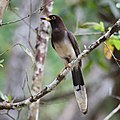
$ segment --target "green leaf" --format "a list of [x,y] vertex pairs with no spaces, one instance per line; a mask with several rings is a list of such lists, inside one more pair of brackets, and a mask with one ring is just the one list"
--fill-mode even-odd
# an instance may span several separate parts
[[35,63],[35,58],[31,51],[26,47],[24,45],[20,44],[19,44],[21,48],[25,51],[26,54],[29,55],[33,63],[34,65]]
[[1,67],[3,68],[4,67],[1,63],[0,66]]
[[117,37],[111,37],[108,41],[111,45],[116,46],[114,47],[118,50],[120,50],[120,39],[117,39]]
[[2,59],[1,61],[0,59],[0,64],[4,62],[4,59]]
[[12,100],[12,96],[8,95],[7,97],[9,102],[13,101]]
[[99,30],[103,32],[105,31],[104,23],[102,22],[101,21],[98,25],[94,26],[94,27],[95,30]]
[[94,28],[94,26],[100,25],[98,23],[94,22],[87,22],[79,26],[82,28]]
[[0,93],[0,98],[5,101],[8,101],[8,97],[1,92]]
[[3,59],[1,60],[0,61],[0,67],[5,67],[1,64],[4,62],[4,59]]
[[8,96],[4,94],[1,92],[0,93],[0,98],[5,101],[7,102],[11,102],[12,100],[12,98],[9,94]]
[[80,26],[82,28],[90,28],[104,32],[105,30],[104,23],[102,22],[98,23],[94,22],[87,22]]
[[116,7],[119,8],[120,8],[120,3],[116,3]]

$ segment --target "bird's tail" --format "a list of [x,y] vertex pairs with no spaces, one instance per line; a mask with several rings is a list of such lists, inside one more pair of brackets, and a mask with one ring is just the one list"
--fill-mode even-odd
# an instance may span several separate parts
[[73,80],[74,90],[77,102],[81,112],[85,114],[86,114],[87,110],[87,96],[86,89],[83,78],[80,65],[78,66],[73,68],[72,72],[72,76]]

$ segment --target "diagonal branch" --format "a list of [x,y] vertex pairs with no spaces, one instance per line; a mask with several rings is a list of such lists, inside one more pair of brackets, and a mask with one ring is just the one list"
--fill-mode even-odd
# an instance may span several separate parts
[[120,103],[109,115],[104,118],[104,120],[109,120],[114,114],[120,110]]
[[63,69],[63,71],[57,76],[53,82],[48,85],[35,95],[26,99],[26,100],[20,102],[14,103],[1,102],[0,104],[0,108],[1,110],[4,109],[14,109],[18,108],[23,107],[37,101],[38,100],[42,97],[46,95],[46,94],[50,92],[61,82],[70,71],[79,61],[92,52],[92,50],[93,50],[98,47],[101,43],[105,42],[108,38],[110,38],[111,35],[120,30],[120,18],[111,28],[111,29],[98,39],[84,50],[83,51],[78,57],[79,58],[77,58],[70,63],[69,63],[67,67]]

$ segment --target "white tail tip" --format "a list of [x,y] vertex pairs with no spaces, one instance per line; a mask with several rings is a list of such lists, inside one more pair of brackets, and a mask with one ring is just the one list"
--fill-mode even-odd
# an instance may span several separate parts
[[[87,112],[88,107],[87,100],[87,96],[86,89],[85,85],[81,86],[82,85],[78,86],[75,86],[74,89],[75,94],[77,102],[81,112],[84,114],[88,113]],[[77,88],[80,87],[80,89]]]

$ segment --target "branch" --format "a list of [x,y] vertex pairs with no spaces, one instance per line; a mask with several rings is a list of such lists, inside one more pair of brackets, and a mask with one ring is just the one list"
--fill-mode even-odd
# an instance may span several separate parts
[[3,109],[14,109],[18,108],[23,107],[37,101],[38,100],[42,97],[44,96],[53,90],[65,77],[76,64],[82,59],[90,53],[97,47],[102,43],[106,41],[113,33],[119,31],[120,29],[120,18],[112,27],[111,29],[98,39],[84,50],[83,51],[78,57],[79,58],[77,58],[70,63],[68,65],[55,79],[55,80],[44,88],[40,92],[35,95],[34,95],[23,101],[15,103],[10,103],[4,102],[0,103],[0,107],[1,111]]
[[120,110],[120,103],[111,113],[104,118],[104,120],[109,120],[114,114]]
[[[13,24],[24,20],[30,17],[38,12],[39,12],[39,15],[45,8],[45,6],[51,4],[48,2],[42,6],[34,11],[33,10],[32,14],[29,14],[21,18],[16,20],[3,23],[1,23],[3,21],[0,22],[1,24],[0,23],[0,27],[4,26],[5,25]],[[2,0],[5,1],[10,1],[8,0]],[[0,19],[1,20],[1,17]]]
[[43,7],[39,8],[32,13],[33,14],[28,14],[28,15],[17,20],[11,21],[4,23],[0,24],[0,27],[2,27],[2,26],[11,24],[19,22],[30,17],[34,14],[40,11],[40,12],[44,9],[42,8]]

